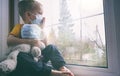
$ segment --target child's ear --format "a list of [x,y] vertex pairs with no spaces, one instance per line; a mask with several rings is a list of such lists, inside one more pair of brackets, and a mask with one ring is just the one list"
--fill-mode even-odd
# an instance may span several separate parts
[[32,19],[32,16],[30,12],[25,12],[25,17],[27,21],[31,21],[29,20]]
[[25,15],[29,17],[30,15],[31,17],[31,13],[29,12],[25,12]]

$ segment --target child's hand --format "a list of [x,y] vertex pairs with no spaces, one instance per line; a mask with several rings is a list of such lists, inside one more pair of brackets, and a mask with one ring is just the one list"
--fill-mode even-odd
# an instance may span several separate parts
[[31,45],[34,46],[41,48],[39,47],[43,46],[43,42],[41,40],[35,39],[31,39]]
[[45,17],[43,17],[43,18],[40,25],[42,29],[43,27],[44,29],[45,23]]

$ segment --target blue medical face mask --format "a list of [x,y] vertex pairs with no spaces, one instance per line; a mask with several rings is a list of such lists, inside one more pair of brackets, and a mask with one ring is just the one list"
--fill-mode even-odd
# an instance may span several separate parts
[[38,14],[34,16],[37,17],[33,20],[31,20],[32,25],[33,24],[37,24],[40,25],[42,21],[43,17],[42,15]]

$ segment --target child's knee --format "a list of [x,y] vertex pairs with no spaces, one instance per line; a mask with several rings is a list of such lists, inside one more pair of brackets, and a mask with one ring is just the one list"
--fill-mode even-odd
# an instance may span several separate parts
[[51,53],[55,52],[54,53],[59,51],[55,45],[49,44],[51,45],[46,46],[46,51]]
[[46,47],[51,48],[56,48],[56,46],[52,44],[50,44]]

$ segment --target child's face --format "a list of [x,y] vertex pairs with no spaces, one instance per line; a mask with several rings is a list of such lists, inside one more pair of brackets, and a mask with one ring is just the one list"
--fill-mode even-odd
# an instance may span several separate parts
[[43,11],[41,10],[37,10],[35,11],[29,14],[31,14],[31,18],[30,16],[31,20],[32,20],[36,19],[36,15],[40,14],[41,16],[43,13]]
[[36,20],[36,15],[40,14],[41,16],[43,14],[43,10],[40,8],[36,10],[35,10],[32,12],[27,12],[26,16],[27,22],[28,23],[32,23],[30,22],[34,20],[35,18]]

